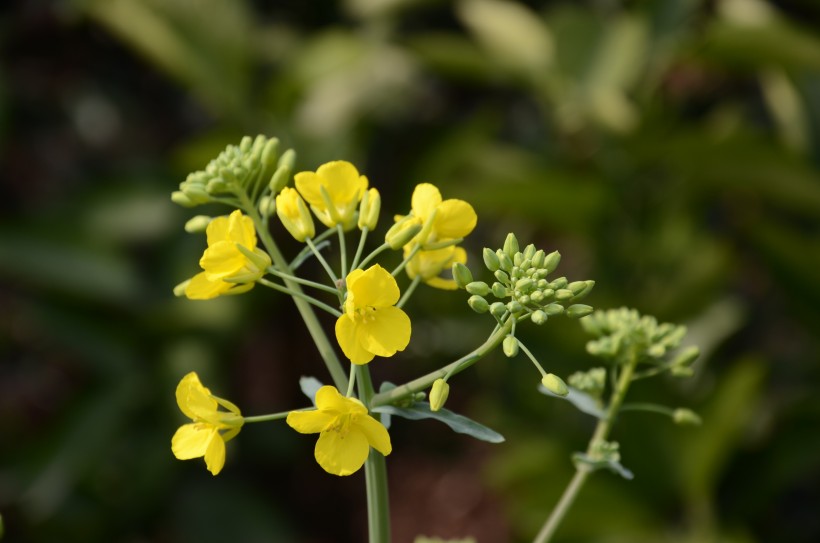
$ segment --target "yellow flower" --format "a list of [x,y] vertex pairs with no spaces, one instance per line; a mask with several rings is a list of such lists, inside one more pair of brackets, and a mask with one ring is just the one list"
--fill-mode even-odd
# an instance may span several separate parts
[[303,199],[295,189],[286,186],[276,197],[276,213],[287,230],[297,241],[302,242],[307,238],[312,238],[315,233],[315,227],[311,216]]
[[[408,262],[406,269],[408,276],[413,279],[418,276],[427,284],[433,287],[446,290],[454,290],[458,287],[453,279],[446,279],[439,276],[444,270],[450,270],[455,262],[465,264],[467,259],[466,252],[462,247],[449,246],[444,248],[428,251],[420,251]],[[409,245],[404,248],[405,258],[413,249]]]
[[[204,271],[194,276],[185,287],[185,295],[191,299],[210,299],[223,294],[238,294],[250,290],[271,263],[269,256],[256,246],[257,241],[253,221],[236,209],[230,216],[217,217],[209,223],[206,230],[208,247],[200,260],[200,265]],[[242,246],[247,252],[240,251],[238,245]],[[246,252],[253,255],[252,259]]]
[[356,224],[356,211],[359,203],[368,187],[368,181],[366,177],[360,174],[353,164],[345,161],[332,161],[319,167],[316,172],[300,172],[294,176],[296,188],[310,205],[317,218],[329,228],[342,224],[344,230],[351,230]]
[[[430,183],[423,183],[416,186],[411,199],[412,219],[406,223],[406,227],[416,224],[424,225],[423,230],[413,239],[412,243],[429,244],[465,237],[473,230],[477,222],[477,216],[471,205],[463,200],[455,199],[442,200],[439,189]],[[397,221],[404,218],[398,215]]]
[[411,331],[410,319],[401,309],[393,307],[399,300],[400,292],[396,282],[392,275],[379,265],[375,265],[364,271],[360,269],[354,270],[346,277],[347,297],[344,304],[344,313],[336,322],[335,329],[337,340],[347,358],[354,364],[366,364],[376,356],[388,357],[405,348],[409,342]]
[[[177,459],[186,460],[204,456],[207,468],[213,475],[217,475],[224,466],[226,450],[225,443],[237,435],[244,422],[238,407],[229,401],[211,395],[210,391],[202,385],[196,373],[192,372],[182,378],[176,390],[176,398],[180,410],[194,422],[179,427],[172,439],[172,451]],[[228,412],[218,410],[220,405],[226,408]]]
[[372,447],[387,457],[392,450],[389,434],[384,426],[368,414],[367,408],[357,399],[343,397],[333,386],[323,386],[316,393],[316,411],[294,411],[288,414],[286,423],[298,432],[305,434],[320,433],[315,449],[315,457],[320,466],[329,473],[342,476],[352,474],[362,467]]

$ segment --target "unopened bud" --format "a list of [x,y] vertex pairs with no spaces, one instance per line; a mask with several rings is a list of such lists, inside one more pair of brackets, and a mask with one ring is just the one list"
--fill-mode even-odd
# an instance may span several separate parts
[[498,257],[501,269],[510,272],[514,265],[511,257],[501,250],[496,251],[497,258]]
[[513,336],[509,335],[504,338],[502,345],[502,348],[505,355],[509,358],[513,358],[518,354],[519,350],[519,345],[518,340]]
[[258,207],[261,215],[264,217],[269,217],[276,213],[276,206],[275,199],[267,194],[260,199]]
[[567,277],[560,277],[550,282],[550,288],[554,289],[555,290],[563,289],[567,286],[568,282],[566,278]]
[[674,360],[671,364],[673,367],[687,367],[699,357],[700,353],[698,346],[691,346],[682,350]]
[[554,295],[556,300],[561,301],[567,301],[573,298],[574,296],[571,290],[562,288],[555,291]]
[[398,250],[411,241],[422,229],[422,225],[410,217],[407,217],[392,226],[385,235],[385,240],[392,250]]
[[288,184],[296,158],[296,153],[291,149],[284,152],[278,161],[277,168],[270,180],[269,185],[272,194],[276,195]]
[[505,298],[509,295],[506,286],[499,282],[495,282],[492,286],[492,292],[495,297],[500,299]]
[[468,293],[482,296],[486,296],[490,293],[490,289],[488,285],[484,282],[480,281],[475,281],[466,285],[466,289]]
[[683,408],[678,408],[674,410],[672,418],[676,424],[687,425],[700,425],[702,422],[702,420],[696,413],[689,409]]
[[205,231],[208,225],[211,221],[212,217],[204,215],[198,215],[186,221],[184,228],[186,232],[191,233],[200,233]]
[[429,396],[430,406],[431,411],[437,412],[442,408],[448,397],[449,393],[449,385],[445,380],[440,378],[433,382]]
[[484,248],[482,253],[484,262],[486,267],[492,272],[499,270],[500,266],[499,258],[494,251],[488,248]]
[[582,304],[573,304],[566,309],[566,315],[570,318],[580,318],[590,314],[593,312],[593,308],[591,306]]
[[377,224],[380,212],[381,199],[378,190],[374,188],[371,188],[364,193],[360,204],[358,220],[357,224],[359,229],[362,230],[366,227],[370,230],[374,230]]
[[525,248],[523,252],[525,260],[526,259],[532,259],[536,252],[536,249],[534,244],[530,244],[525,247]]
[[542,378],[541,383],[547,390],[559,396],[565,396],[569,393],[569,389],[563,380],[559,377],[552,373],[549,373]]
[[515,254],[519,252],[519,245],[518,241],[516,237],[513,233],[509,233],[506,238],[503,247],[503,251],[507,254],[510,259],[514,258]]
[[490,311],[496,318],[500,318],[506,313],[507,309],[505,304],[501,302],[495,302],[490,305]]
[[555,303],[551,303],[544,307],[543,309],[548,316],[552,316],[559,315],[564,312],[564,308],[561,304]]
[[264,168],[269,171],[277,164],[278,150],[279,140],[276,138],[272,138],[267,140],[261,154],[261,163]]
[[523,307],[518,301],[514,300],[511,301],[507,303],[507,307],[508,311],[512,314],[516,314],[522,311]]
[[468,300],[468,304],[472,309],[478,313],[484,313],[488,311],[489,305],[487,301],[481,296],[477,295],[472,295]]
[[171,200],[178,205],[185,207],[193,207],[198,205],[190,199],[186,194],[181,191],[174,191],[171,195]]
[[554,251],[545,256],[543,264],[541,267],[548,273],[551,273],[557,268],[561,258],[559,251]]
[[542,310],[537,310],[532,313],[531,319],[534,324],[539,325],[544,324],[548,319],[548,315]]
[[455,262],[452,267],[452,274],[455,281],[459,288],[466,288],[467,285],[473,282],[472,274],[468,267],[460,262]]

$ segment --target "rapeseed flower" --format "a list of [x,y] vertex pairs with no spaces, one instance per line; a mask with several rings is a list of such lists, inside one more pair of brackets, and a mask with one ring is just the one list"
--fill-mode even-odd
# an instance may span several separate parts
[[[414,255],[406,265],[406,271],[410,279],[420,276],[423,282],[433,287],[446,290],[454,290],[458,288],[456,282],[452,279],[445,279],[439,275],[445,270],[450,270],[454,263],[465,264],[467,259],[466,251],[462,247],[448,246],[443,248],[429,251],[420,251]],[[405,258],[409,255],[413,249],[408,245],[404,248]]]
[[316,410],[304,411],[294,411],[288,414],[286,421],[295,431],[306,434],[321,433],[314,450],[316,460],[323,469],[329,473],[342,476],[349,475],[359,470],[367,458],[371,446],[387,457],[392,450],[389,434],[384,426],[369,414],[367,409],[359,400],[342,396],[334,386],[323,386],[317,391],[315,400]]
[[294,176],[296,188],[305,200],[310,204],[311,208],[318,219],[330,229],[340,223],[344,230],[349,230],[356,226],[356,213],[359,203],[368,187],[368,179],[359,173],[354,165],[346,161],[333,161],[322,165],[314,172],[300,172]]
[[[225,294],[237,294],[250,290],[257,279],[261,278],[267,268],[271,263],[270,258],[263,250],[256,248],[257,240],[253,221],[236,209],[231,215],[214,218],[208,225],[206,229],[208,247],[200,260],[200,266],[205,270],[190,279],[184,289],[185,295],[191,299],[209,299]],[[239,250],[240,244],[246,251]]]
[[[176,390],[176,400],[181,411],[194,422],[179,427],[172,439],[172,451],[176,458],[183,460],[204,457],[207,468],[213,475],[217,475],[224,467],[226,452],[225,443],[237,435],[244,422],[238,407],[229,401],[213,396],[208,388],[204,387],[194,371],[183,377]],[[227,412],[218,410],[220,405],[226,408]]]
[[398,286],[392,275],[379,265],[375,265],[365,270],[357,269],[348,274],[346,281],[347,295],[344,305],[344,313],[337,321],[335,326],[336,338],[345,355],[353,364],[366,364],[376,356],[388,357],[405,348],[409,342],[411,331],[410,319],[401,309],[394,307],[401,295]]
[[[427,245],[465,237],[475,228],[477,221],[477,215],[470,204],[460,199],[453,199],[443,200],[439,189],[430,183],[422,183],[415,187],[411,200],[411,220],[407,221],[405,228],[417,224],[422,225],[423,229],[410,243],[414,244]],[[405,218],[401,216],[396,216],[396,222]]]

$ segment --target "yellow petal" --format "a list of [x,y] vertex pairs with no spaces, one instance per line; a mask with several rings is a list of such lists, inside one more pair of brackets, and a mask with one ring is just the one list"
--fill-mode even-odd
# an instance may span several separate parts
[[228,237],[227,241],[240,244],[251,249],[255,248],[256,242],[255,227],[251,218],[242,214],[238,209],[229,215],[228,233]]
[[231,275],[237,272],[247,265],[248,259],[237,248],[234,241],[219,241],[208,247],[199,262],[202,269],[206,271],[211,279],[220,279]]
[[201,457],[205,455],[210,444],[214,437],[220,441],[216,428],[212,426],[200,423],[193,423],[184,425],[177,429],[172,439],[172,452],[177,459],[184,460]]
[[474,210],[470,204],[462,200],[453,199],[449,199],[438,205],[438,212],[434,222],[433,229],[439,239],[458,238],[465,237],[475,228],[477,221],[477,216]]
[[294,411],[289,413],[286,420],[287,424],[300,433],[307,434],[318,433],[324,430],[336,420],[336,415],[329,413],[316,410],[317,411]]
[[221,436],[217,433],[211,440],[204,455],[207,469],[215,476],[221,471],[224,465],[226,456],[226,450],[225,443]]
[[227,216],[221,216],[213,219],[206,228],[206,232],[207,242],[209,246],[217,242],[226,240],[228,239],[229,219]]
[[439,189],[433,185],[428,183],[422,183],[415,187],[411,200],[412,211],[414,215],[424,221],[437,207],[442,201],[441,195]]
[[392,451],[392,447],[389,434],[386,428],[378,421],[374,418],[368,415],[356,417],[355,424],[365,436],[370,446],[381,452],[385,456],[389,455]]
[[185,288],[185,294],[187,298],[203,300],[215,298],[230,289],[232,285],[221,280],[211,280],[204,271],[193,277]]
[[369,453],[369,445],[364,433],[353,428],[346,432],[330,431],[322,432],[315,446],[315,457],[320,466],[329,473],[342,476],[349,475],[359,470],[364,463]]
[[429,286],[438,289],[445,290],[455,290],[459,287],[454,280],[437,277],[434,277],[424,282]]
[[374,354],[364,349],[361,343],[361,331],[358,324],[345,313],[336,321],[335,330],[337,340],[346,357],[354,364],[364,364],[369,362],[374,358]]
[[379,265],[374,265],[363,272],[354,276],[355,271],[348,275],[348,291],[353,294],[355,307],[379,307],[392,306],[399,300],[400,292],[395,279],[390,273]]
[[203,386],[200,381],[196,372],[190,372],[181,379],[176,389],[176,398],[178,406],[183,413],[194,421],[200,421],[207,418],[213,418],[216,414],[218,406],[217,402],[211,397],[210,390]]
[[367,188],[368,184],[367,178],[360,175],[355,166],[349,162],[345,161],[333,161],[320,166],[317,170],[316,174],[323,179],[324,183],[332,202],[338,207],[346,205],[354,201],[358,203]]
[[388,357],[405,348],[409,342],[411,331],[411,323],[409,318],[401,309],[394,307],[385,307],[376,310],[373,320],[368,321],[359,325],[363,330],[361,337],[362,346],[368,351],[382,357]]

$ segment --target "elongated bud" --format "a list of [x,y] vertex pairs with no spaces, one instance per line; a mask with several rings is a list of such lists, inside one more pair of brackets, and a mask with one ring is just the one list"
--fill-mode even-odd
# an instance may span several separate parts
[[406,217],[395,224],[389,229],[385,235],[385,242],[389,245],[391,249],[396,250],[400,249],[414,238],[422,229],[422,225],[416,220],[411,217]]
[[478,313],[484,313],[488,311],[489,305],[487,301],[482,296],[476,295],[472,295],[468,300],[468,304],[472,309]]
[[496,298],[502,299],[507,297],[508,295],[507,287],[499,282],[494,282],[491,289],[493,294]]
[[359,229],[362,230],[366,227],[370,230],[375,230],[378,220],[380,211],[381,199],[378,190],[374,188],[369,188],[364,194],[360,204],[358,222],[357,224]]
[[473,283],[473,277],[471,272],[467,266],[459,262],[455,262],[452,267],[452,274],[454,279],[456,283],[459,288],[466,288],[468,284]]
[[566,315],[570,318],[580,318],[590,314],[593,312],[593,308],[591,306],[582,304],[576,304],[569,306],[566,310]]
[[553,251],[544,257],[544,262],[542,267],[548,274],[553,272],[557,268],[559,263],[561,259],[561,254],[557,251]]
[[539,325],[544,324],[548,319],[548,315],[542,310],[537,310],[532,313],[531,319],[534,324]]
[[276,208],[275,199],[268,195],[264,195],[260,200],[258,206],[260,214],[264,217],[270,217],[276,212]]
[[567,301],[573,298],[574,296],[571,290],[562,288],[555,291],[554,296],[557,301]]
[[277,195],[289,182],[295,161],[296,157],[296,153],[291,149],[289,149],[283,153],[278,162],[278,166],[269,183],[269,187],[273,195]]
[[292,236],[298,241],[303,242],[307,238],[312,238],[315,234],[315,228],[312,217],[303,199],[295,189],[286,186],[276,197],[275,201],[276,213],[283,225]]
[[205,232],[208,225],[211,221],[212,217],[204,215],[197,215],[187,221],[184,227],[185,231],[189,233],[198,233]]
[[513,336],[509,335],[504,338],[502,345],[502,348],[505,355],[509,358],[513,358],[518,354],[519,350],[519,345],[518,340]]
[[535,268],[542,268],[544,263],[545,257],[545,252],[542,250],[537,250],[531,258],[531,265]]
[[490,293],[490,289],[488,285],[484,282],[480,281],[475,281],[466,285],[466,289],[468,293],[482,296],[486,296]]
[[676,367],[687,367],[699,357],[700,353],[698,346],[691,346],[682,350],[670,365]]
[[502,270],[497,270],[494,274],[495,278],[499,281],[503,283],[507,283],[511,280],[510,279],[508,274]]
[[676,424],[685,425],[699,425],[702,423],[702,419],[696,413],[689,409],[683,408],[678,408],[674,410],[672,418]]
[[449,393],[449,385],[445,380],[440,378],[433,382],[429,396],[431,411],[437,412],[442,408],[448,397]]
[[496,254],[499,260],[499,264],[501,269],[507,272],[511,271],[514,265],[511,257],[505,252],[501,250],[497,250]]
[[555,289],[553,290],[565,289],[568,283],[566,277],[560,277],[549,283],[550,288]]
[[565,311],[564,307],[557,303],[551,303],[544,307],[543,309],[548,316],[552,316],[559,315]]
[[173,292],[176,297],[181,297],[185,296],[185,291],[190,283],[190,279],[189,279],[182,282],[174,287]]
[[565,396],[570,392],[565,382],[559,377],[552,373],[549,373],[542,378],[541,383],[547,390],[559,396]]
[[515,255],[519,252],[519,245],[518,241],[516,237],[513,233],[509,233],[506,238],[503,247],[503,251],[507,254],[510,259],[513,259]]
[[524,258],[530,260],[532,259],[536,252],[536,248],[534,244],[530,244],[525,247],[525,248],[523,252]]
[[171,200],[178,205],[185,207],[193,207],[197,205],[187,195],[181,191],[174,191],[171,195]]
[[500,263],[498,257],[494,251],[488,248],[484,248],[482,253],[484,262],[486,267],[492,272],[494,272],[500,269]]
[[267,140],[261,154],[261,162],[266,171],[272,170],[277,164],[278,150],[279,140],[276,138],[272,138]]

